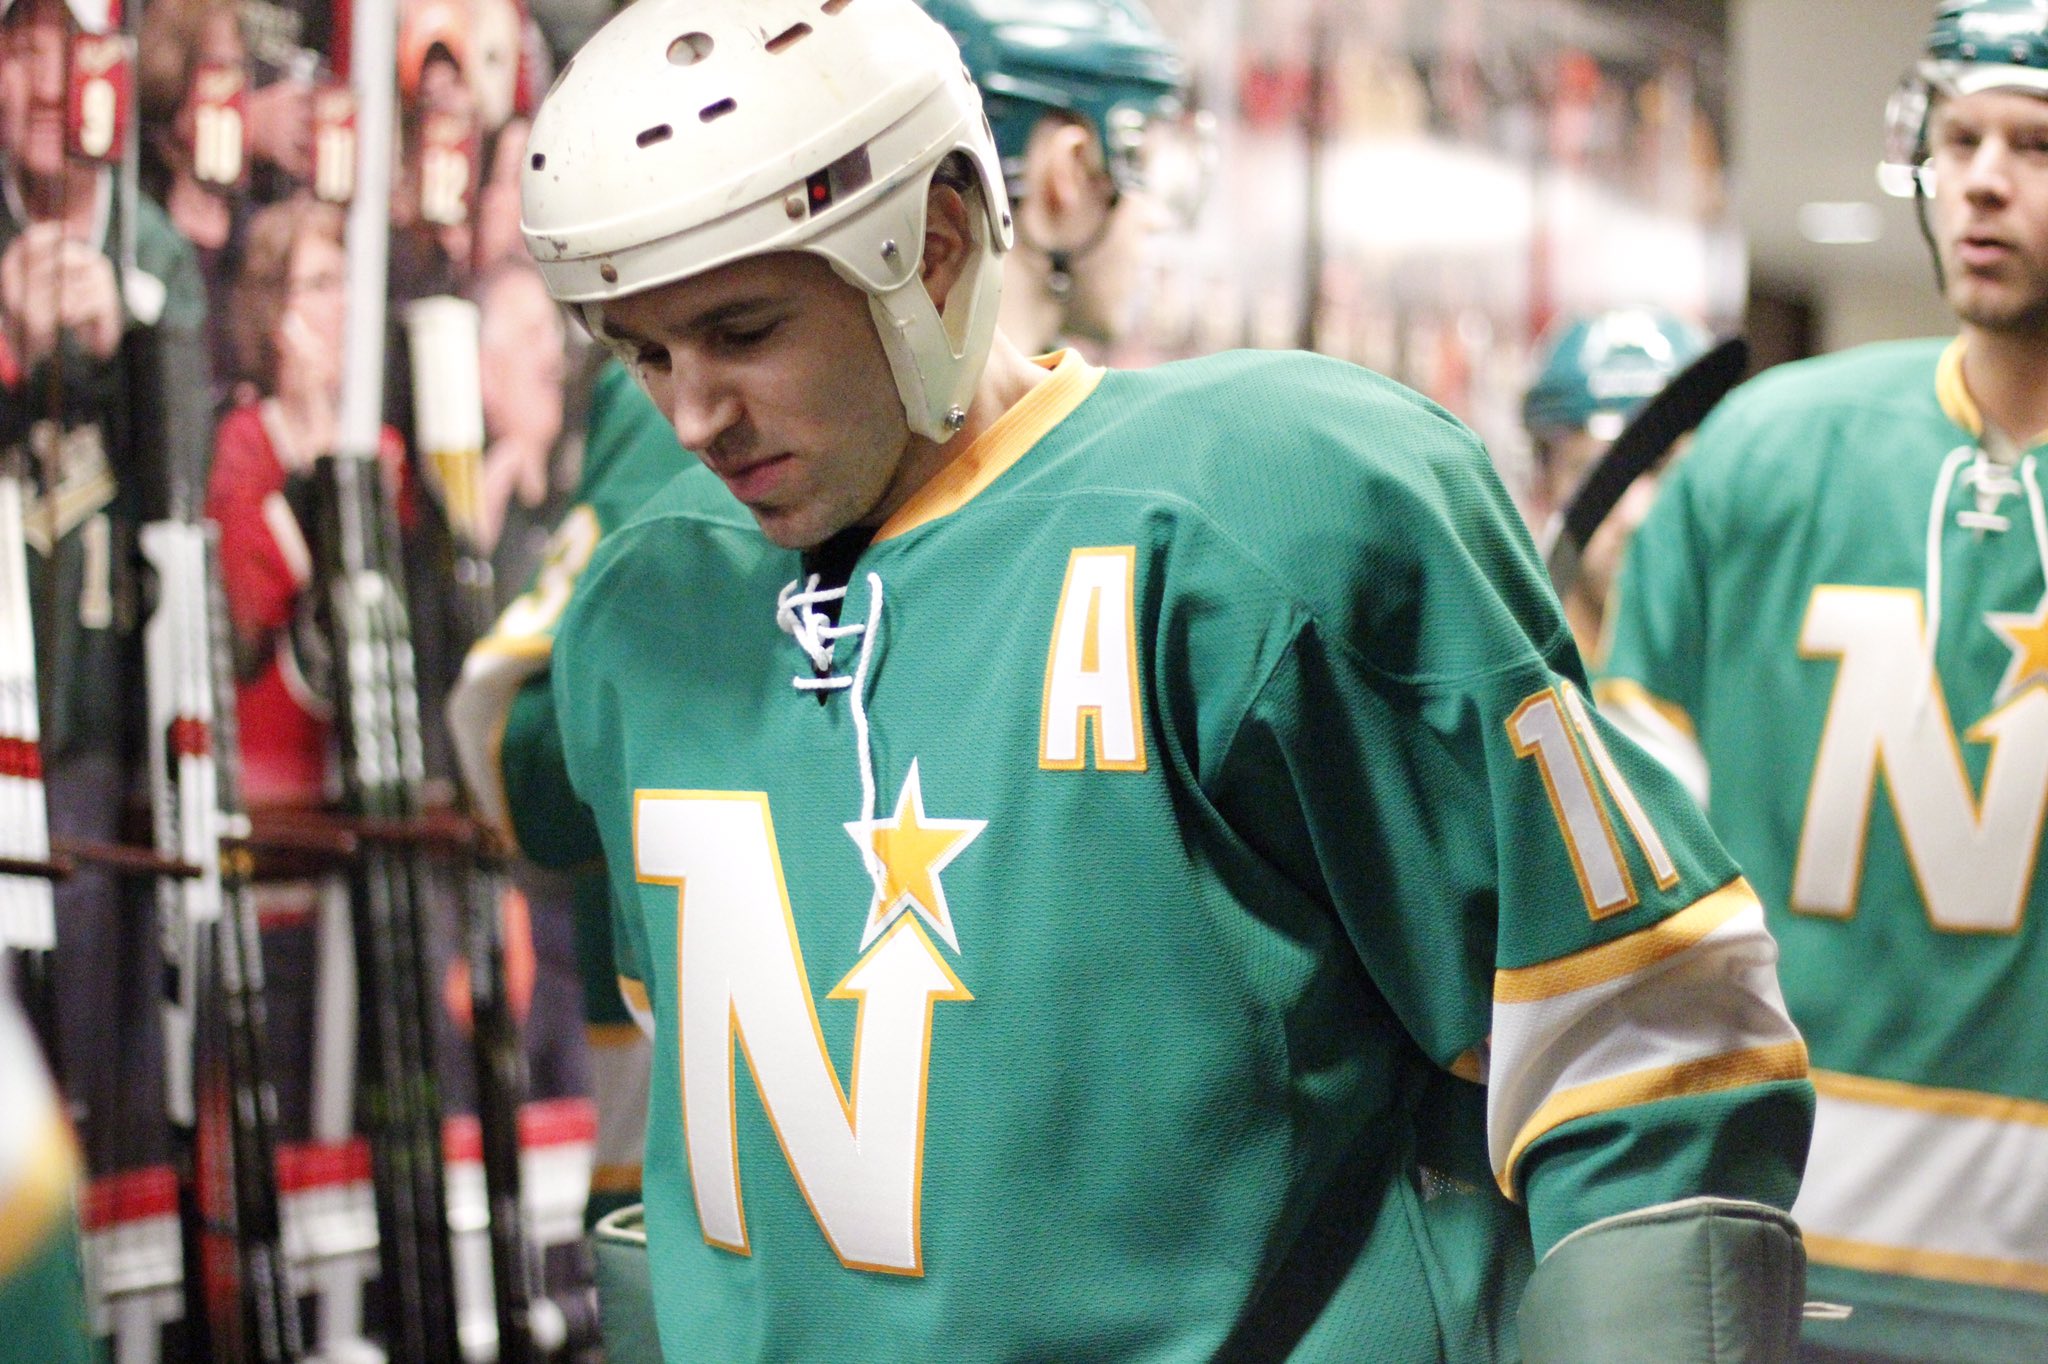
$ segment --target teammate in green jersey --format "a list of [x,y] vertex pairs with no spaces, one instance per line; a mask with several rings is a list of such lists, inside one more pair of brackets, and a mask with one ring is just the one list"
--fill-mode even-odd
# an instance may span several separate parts
[[1022,355],[993,326],[1012,219],[989,129],[952,41],[908,0],[639,0],[583,49],[537,113],[524,183],[524,229],[551,290],[629,363],[704,466],[680,475],[596,551],[561,622],[551,673],[570,779],[603,837],[623,968],[655,1042],[646,1179],[652,1298],[672,1358],[1283,1359],[1785,1358],[1796,1328],[1803,1262],[1789,1218],[1810,1115],[1803,1047],[1781,1008],[1760,907],[1675,781],[1590,714],[1569,632],[1484,450],[1443,411],[1376,375],[1318,357],[1241,354],[1135,374]]
[[[1566,320],[1552,329],[1540,348],[1537,377],[1524,396],[1522,418],[1533,444],[1534,472],[1529,500],[1533,526],[1560,515],[1632,415],[1647,400],[1707,349],[1708,338],[1700,328],[1662,309],[1631,306]],[[1583,658],[1598,666],[1608,597],[1621,552],[1648,510],[1658,480],[1653,473],[1638,478],[1600,525],[1580,557],[1579,570],[1561,600]]]
[[[1052,350],[1067,336],[1111,343],[1126,325],[1137,274],[1134,250],[1152,226],[1187,216],[1199,199],[1208,153],[1205,127],[1185,108],[1186,67],[1151,15],[1134,0],[1099,0],[1023,12],[1010,0],[920,0],[959,45],[970,75],[983,93],[1020,235],[1004,259],[1000,327],[1028,351]],[[600,376],[592,403],[579,505],[557,534],[547,570],[471,657],[451,703],[451,729],[473,790],[528,856],[546,866],[589,866],[597,857],[596,832],[567,786],[546,666],[553,628],[600,534],[618,526],[686,463],[668,423],[615,363]],[[646,1044],[618,995],[602,870],[583,872],[577,886],[579,943],[599,1125],[590,1214],[594,1217],[638,1199],[648,1077]]]
[[1819,1297],[1854,1307],[1847,1320],[1812,1320],[1806,1334],[1815,1356],[1986,1361],[2048,1358],[2048,1045],[2037,1003],[2048,991],[2048,894],[2038,862],[2048,785],[2048,617],[2041,451],[2048,424],[2048,14],[2020,0],[1952,0],[1938,10],[1924,58],[1892,108],[1898,172],[1922,185],[1928,231],[1959,337],[1873,346],[1772,371],[1730,398],[1703,428],[1638,534],[1624,567],[1602,703],[1705,786],[1715,826],[1755,883],[1782,946],[1785,995],[1811,1046],[1819,1104],[1809,1171],[1798,1205]]

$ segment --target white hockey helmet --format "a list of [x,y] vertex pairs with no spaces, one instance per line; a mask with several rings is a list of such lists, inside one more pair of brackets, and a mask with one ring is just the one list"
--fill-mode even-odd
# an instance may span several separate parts
[[[577,306],[593,335],[605,339],[599,316],[603,303],[761,254],[798,249],[820,255],[846,281],[865,292],[912,431],[941,442],[958,430],[993,342],[1003,254],[1013,239],[994,141],[953,39],[910,0],[637,0],[603,27],[571,60],[536,112],[522,178],[522,231],[554,298]],[[941,315],[924,287],[920,271],[928,188],[941,161],[963,152],[980,182],[985,219],[974,227],[980,244]]]

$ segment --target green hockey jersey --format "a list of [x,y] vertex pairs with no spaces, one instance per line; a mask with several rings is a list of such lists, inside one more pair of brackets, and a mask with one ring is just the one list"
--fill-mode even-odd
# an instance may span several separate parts
[[1513,1314],[1531,1257],[1592,1219],[1705,1192],[1788,1204],[1810,1124],[1804,1050],[1779,1000],[1760,907],[1675,780],[1591,714],[1568,632],[1522,528],[1474,438],[1438,408],[1365,370],[1314,357],[1235,354],[1138,373],[1098,371],[1071,356],[883,524],[842,588],[804,577],[705,469],[683,474],[599,548],[560,627],[552,673],[571,782],[597,819],[612,876],[622,967],[656,1037],[645,1177],[652,1272],[664,1346],[672,1359],[1483,1360],[1514,1355]]
[[1809,1339],[1863,1356],[1982,1361],[2048,1358],[2048,1038],[2037,1009],[2048,988],[2048,930],[2037,858],[2048,797],[2048,616],[2038,450],[2002,466],[1979,449],[1980,420],[1961,379],[1961,349],[1931,341],[1880,345],[1772,371],[1733,396],[1706,424],[1634,542],[1624,568],[1601,701],[1620,723],[1704,777],[1714,825],[1759,892],[1783,951],[1784,993],[1811,1047],[1819,1113],[1799,1205],[1815,1296],[1854,1307],[1849,1320],[1809,1322]]
[[0,982],[0,1093],[8,1097],[0,1107],[0,1324],[0,1364],[83,1364],[94,1357],[87,1325],[74,1205],[79,1169],[78,1153],[33,1038],[4,982]]

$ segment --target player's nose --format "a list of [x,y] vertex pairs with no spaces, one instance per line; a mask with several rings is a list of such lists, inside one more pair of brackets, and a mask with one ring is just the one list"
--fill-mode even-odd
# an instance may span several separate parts
[[666,406],[671,423],[685,448],[702,453],[737,422],[743,408],[737,389],[712,365],[677,362],[670,380]]

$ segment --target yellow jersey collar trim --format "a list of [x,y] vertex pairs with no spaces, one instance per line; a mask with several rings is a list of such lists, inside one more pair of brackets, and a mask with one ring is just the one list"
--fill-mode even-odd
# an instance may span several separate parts
[[1974,438],[1981,439],[1984,433],[1984,424],[1981,412],[1967,388],[1961,367],[1966,343],[1962,336],[1956,336],[1944,350],[1938,362],[1935,377],[1936,396],[1944,412],[1951,420]]
[[876,543],[898,536],[959,510],[1015,464],[1086,399],[1099,384],[1106,370],[1088,363],[1075,350],[1067,349],[1031,360],[1051,373],[944,467],[886,520],[874,537]]
[[[1938,361],[1935,379],[1937,399],[1946,416],[1982,444],[1986,437],[1986,425],[1980,409],[1968,389],[1963,372],[1963,360],[1966,348],[1965,338],[1959,335],[1950,342]],[[2048,431],[2034,433],[2031,439],[2016,443],[2021,451],[2031,450],[2048,442]]]

